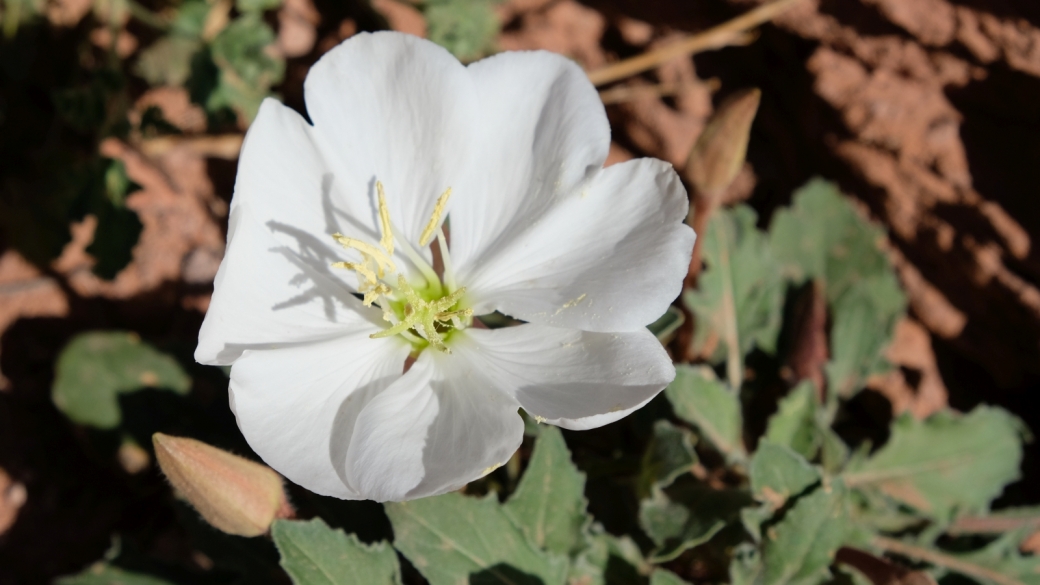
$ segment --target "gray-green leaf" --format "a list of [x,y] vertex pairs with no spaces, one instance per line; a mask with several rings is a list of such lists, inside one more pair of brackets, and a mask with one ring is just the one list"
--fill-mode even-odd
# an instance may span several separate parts
[[1018,419],[999,408],[980,406],[967,415],[959,415],[951,411],[941,412],[924,421],[918,421],[907,415],[894,421],[889,442],[865,462],[851,464],[845,480],[851,487],[876,489],[932,518],[948,520],[958,513],[978,513],[986,510],[993,498],[1000,494],[1004,486],[1018,478],[1021,458],[1023,425]]
[[809,380],[804,380],[780,401],[777,413],[770,417],[764,438],[771,442],[789,447],[806,458],[814,457],[819,446],[821,437],[816,425],[817,403],[814,384]]
[[869,376],[876,373],[884,373],[889,367],[883,352],[893,335],[896,324],[905,309],[906,299],[896,280],[894,273],[888,272],[867,278],[854,284],[833,306],[833,325],[831,331],[831,359],[825,368],[829,386],[840,396],[849,397],[861,388]]
[[799,499],[778,524],[767,530],[763,553],[764,567],[762,577],[763,585],[815,585],[827,577],[837,549],[842,545],[848,529],[847,522],[848,511],[847,492],[842,482],[838,480],[821,486],[811,493]]
[[677,416],[697,426],[701,432],[718,450],[732,459],[742,459],[745,455],[742,439],[742,419],[740,403],[735,393],[730,391],[716,379],[710,369],[701,367],[693,367],[680,365],[676,367],[676,379],[664,390]]
[[653,488],[663,488],[672,484],[676,478],[689,471],[698,461],[694,448],[695,439],[688,430],[676,426],[666,420],[659,420],[654,423],[653,433],[643,458],[639,482],[639,492],[644,497],[650,494]]
[[750,461],[750,479],[753,495],[757,500],[767,503],[775,510],[783,506],[790,497],[797,495],[821,479],[816,469],[800,455],[787,447],[763,441]]
[[651,558],[654,563],[666,562],[677,557],[684,551],[709,541],[728,524],[738,519],[741,508],[751,503],[747,492],[735,490],[717,490],[696,482],[680,482],[668,490],[654,490],[653,496],[640,502],[640,525],[657,546]]
[[768,246],[764,233],[756,228],[756,213],[749,207],[742,205],[730,210],[719,210],[711,219],[702,240],[704,260],[707,265],[698,282],[698,288],[685,294],[682,301],[697,315],[697,345],[703,344],[709,336],[720,340],[711,358],[713,363],[718,363],[727,357],[727,335],[734,335],[742,356],[756,346],[768,353],[774,352],[781,322],[783,289],[781,274]]
[[173,358],[142,342],[136,333],[113,331],[84,333],[74,338],[63,350],[57,361],[55,380],[52,389],[52,400],[73,421],[101,428],[113,428],[119,425],[121,416],[117,395],[148,387],[167,389],[184,395],[190,389],[191,379]]
[[587,503],[584,495],[585,477],[572,463],[570,454],[560,430],[553,426],[545,426],[540,430],[530,462],[516,490],[503,507],[504,511],[514,522],[531,542],[543,549],[566,555],[573,553],[582,546],[582,530],[590,520],[586,512]]
[[347,585],[361,583],[376,585],[399,585],[401,581],[398,561],[394,550],[385,543],[366,545],[360,542],[354,534],[346,535],[342,530],[329,528],[320,518],[309,521],[294,521],[278,520],[272,525],[271,534],[281,556],[281,564],[296,585]]
[[562,585],[567,575],[567,559],[539,551],[513,523],[492,494],[483,499],[469,498],[457,493],[450,493],[441,496],[385,505],[386,512],[392,524],[395,536],[394,546],[403,553],[432,585],[454,585],[460,582],[511,585],[526,579],[540,579],[544,585]]

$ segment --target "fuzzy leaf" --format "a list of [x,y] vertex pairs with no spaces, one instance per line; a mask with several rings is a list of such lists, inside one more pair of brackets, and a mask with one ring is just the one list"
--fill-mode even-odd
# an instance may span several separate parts
[[135,333],[117,332],[87,332],[74,338],[64,349],[58,359],[55,380],[52,390],[52,400],[73,421],[101,428],[115,428],[122,419],[117,395],[149,387],[167,389],[185,395],[191,386],[191,379],[173,358],[142,342]]
[[671,305],[666,312],[654,322],[646,327],[663,343],[667,344],[674,336],[677,331],[685,322],[685,317],[682,311]]
[[763,441],[751,460],[749,473],[753,495],[757,500],[768,503],[775,509],[782,507],[790,497],[797,495],[821,479],[818,471],[800,455],[787,447]]
[[814,385],[810,380],[805,380],[793,389],[780,401],[777,413],[770,417],[764,438],[770,442],[788,447],[807,458],[815,457],[821,438],[816,426],[816,416],[817,404]]
[[657,546],[651,560],[656,563],[666,562],[677,557],[684,551],[709,541],[728,524],[738,519],[741,508],[751,503],[746,492],[734,490],[717,490],[693,481],[680,482],[668,490],[655,490],[652,497],[641,502],[639,515],[640,525]]
[[355,535],[346,535],[342,530],[329,528],[322,520],[317,518],[309,521],[294,521],[278,520],[272,525],[271,534],[281,556],[281,564],[296,585],[347,585],[357,583],[377,585],[399,585],[401,581],[398,561],[393,549],[385,543],[366,545],[360,542]]
[[430,40],[446,48],[462,61],[466,62],[478,59],[491,51],[494,45],[494,38],[498,31],[499,25],[493,9],[499,0],[430,0],[424,11],[428,27],[428,36]]
[[841,396],[848,397],[860,389],[871,375],[884,372],[889,368],[883,352],[893,335],[896,323],[905,309],[906,299],[897,282],[894,273],[888,272],[865,279],[855,284],[834,304],[831,337],[832,358],[825,368],[829,386]]
[[650,585],[689,585],[689,583],[666,569],[658,568],[651,574]]
[[1012,583],[1018,583],[1022,585],[1040,585],[1040,557],[1033,555],[1023,555],[1018,548],[1023,538],[1032,533],[1031,529],[1009,532],[982,549],[968,554],[954,555],[958,560],[976,569],[970,574],[963,570],[957,571],[957,567],[950,567],[956,571],[971,577],[986,585],[1008,585]]
[[851,486],[876,489],[930,517],[945,521],[960,513],[976,513],[984,511],[1005,485],[1017,479],[1022,455],[1022,423],[1003,409],[981,406],[965,416],[950,411],[941,412],[924,421],[917,421],[908,415],[895,420],[888,443],[865,462],[851,464],[845,481]]
[[703,435],[722,453],[737,458],[743,457],[744,451],[742,440],[742,420],[740,403],[737,396],[716,379],[710,369],[685,366],[676,366],[676,378],[665,390],[666,395],[670,401],[677,416],[697,426]]
[[212,44],[212,57],[220,72],[219,83],[207,99],[206,106],[211,112],[223,107],[230,107],[248,120],[253,120],[263,99],[269,95],[271,87],[282,80],[285,67],[284,59],[273,57],[265,49],[275,41],[274,31],[255,13],[246,13],[236,19],[221,31]]
[[822,278],[825,284],[828,300],[832,303],[845,294],[848,289],[868,277],[891,272],[891,267],[880,246],[884,239],[883,230],[862,217],[834,184],[815,178],[793,195],[793,205],[789,208],[778,210],[774,216],[769,231],[770,246],[776,259],[783,268],[785,275],[797,282],[810,278]]
[[582,545],[583,529],[590,519],[586,513],[586,501],[584,495],[585,477],[574,465],[561,432],[557,427],[545,426],[540,430],[530,462],[514,493],[502,508],[531,542],[543,549],[566,555],[576,552]]
[[847,531],[847,490],[839,480],[829,484],[825,484],[798,500],[779,523],[767,530],[763,553],[762,585],[807,585],[819,583],[829,575],[828,566],[833,563],[835,553],[844,541]]
[[567,559],[539,551],[516,527],[492,494],[482,499],[466,497],[456,492],[408,502],[386,504],[385,509],[393,527],[395,538],[394,546],[406,556],[431,585],[454,585],[460,582],[490,584],[538,583],[537,578],[544,585],[563,585],[567,574]]
[[695,440],[688,430],[676,426],[666,420],[659,420],[654,423],[653,433],[643,458],[639,483],[641,495],[649,495],[652,488],[663,488],[672,484],[676,478],[689,471],[699,461],[693,448]]
[[716,338],[718,343],[711,359],[714,364],[720,362],[727,357],[727,331],[733,331],[742,356],[756,346],[768,353],[774,353],[781,323],[783,288],[779,270],[770,250],[764,233],[756,228],[756,213],[749,207],[743,205],[730,210],[720,209],[711,219],[702,240],[704,260],[707,265],[699,280],[697,289],[686,293],[683,298],[686,306],[697,315],[697,345],[703,344],[708,337]]

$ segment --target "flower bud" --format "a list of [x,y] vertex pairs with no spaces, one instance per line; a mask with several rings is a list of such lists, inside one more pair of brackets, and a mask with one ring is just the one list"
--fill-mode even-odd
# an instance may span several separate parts
[[281,477],[269,468],[190,438],[174,437],[155,432],[153,439],[157,460],[164,473],[177,492],[190,502],[208,523],[226,533],[250,537],[266,533],[274,519],[292,517],[293,511],[286,498]]
[[686,177],[703,197],[718,197],[731,184],[744,164],[751,126],[759,107],[761,92],[757,88],[739,92],[723,103],[708,122],[690,153],[686,168]]

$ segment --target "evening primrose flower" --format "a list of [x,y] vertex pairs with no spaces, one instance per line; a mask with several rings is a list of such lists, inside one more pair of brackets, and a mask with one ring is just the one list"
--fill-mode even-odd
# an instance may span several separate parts
[[[645,328],[679,295],[695,236],[682,222],[687,212],[686,194],[670,164],[648,158],[603,168],[610,141],[609,127],[598,95],[580,68],[561,56],[543,52],[505,53],[465,66],[431,42],[396,33],[360,34],[327,53],[311,70],[304,85],[307,118],[273,100],[264,101],[243,145],[230,213],[227,248],[195,357],[205,364],[232,364],[229,393],[240,429],[258,456],[289,479],[317,493],[348,499],[405,500],[452,491],[502,465],[520,445],[524,428],[519,408],[540,421],[579,431],[616,421],[646,403],[674,378],[674,368],[659,342]],[[497,311],[525,324],[488,331],[474,317]]]

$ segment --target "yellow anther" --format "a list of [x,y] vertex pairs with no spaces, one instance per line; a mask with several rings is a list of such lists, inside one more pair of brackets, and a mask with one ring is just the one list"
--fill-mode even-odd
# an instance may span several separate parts
[[390,221],[389,212],[386,202],[383,185],[380,181],[376,181],[376,186],[378,198],[378,205],[382,236],[379,244],[392,256],[394,252],[394,239]]
[[363,277],[365,282],[370,285],[376,285],[378,281],[375,273],[364,264],[348,262],[337,262],[332,265],[335,268],[343,268],[354,271],[360,276]]
[[391,273],[396,272],[396,266],[391,257],[383,250],[371,244],[337,233],[332,236],[339,244],[348,249],[354,249],[361,253],[363,257],[366,261],[370,259],[377,263],[378,271],[378,275],[381,279],[387,271]]
[[450,186],[437,199],[434,210],[428,223],[422,232],[419,243],[422,248],[428,245],[440,225],[440,218],[450,196],[452,191]]

